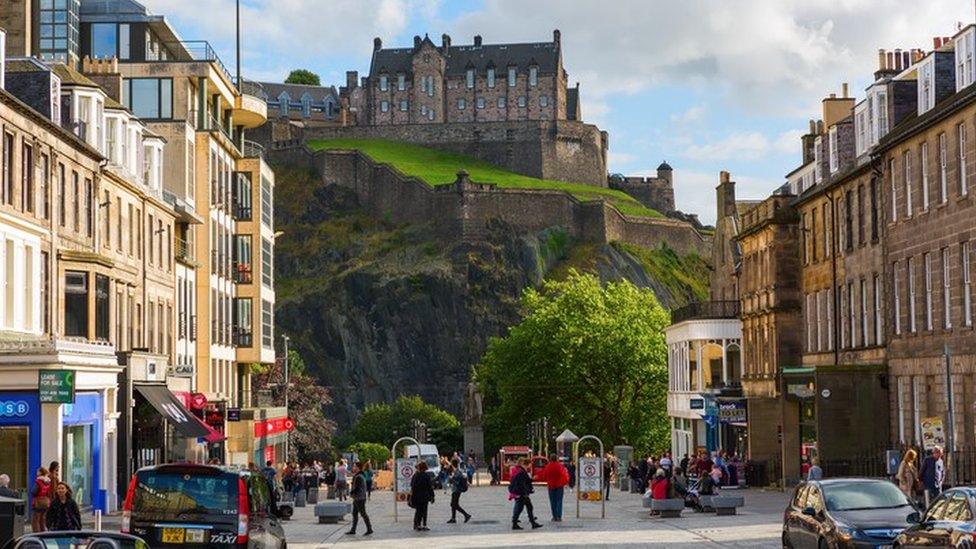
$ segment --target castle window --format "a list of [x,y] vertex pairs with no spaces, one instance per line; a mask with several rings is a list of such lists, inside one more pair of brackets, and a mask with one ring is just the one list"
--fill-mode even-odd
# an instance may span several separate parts
[[474,88],[475,80],[475,74],[474,69],[467,69],[466,74],[466,88],[470,89]]
[[539,101],[540,107],[547,107],[548,105],[548,96],[543,95],[539,97]]
[[420,111],[422,116],[426,116],[428,112],[428,109],[426,105],[422,105]]
[[526,102],[526,97],[524,96],[519,96],[518,99],[518,106],[521,108],[525,108],[527,103]]
[[398,73],[397,78],[397,88],[400,92],[405,90],[405,74],[401,73]]
[[479,97],[476,99],[476,103],[477,109],[484,109],[485,107],[485,100],[483,97]]
[[423,77],[426,87],[426,92],[429,97],[434,97],[434,85],[433,76],[428,75],[428,76]]
[[399,110],[404,112],[408,110],[408,101],[406,100],[400,100]]
[[529,70],[529,85],[535,87],[538,83],[538,66],[532,66]]
[[380,91],[387,91],[388,89],[388,76],[385,74],[381,74],[380,77]]
[[459,98],[457,102],[458,111],[459,110],[464,110],[466,106],[466,102],[464,98]]
[[433,109],[429,109],[427,113],[428,115],[428,119],[429,121],[433,121],[435,117],[435,112]]
[[516,84],[516,66],[508,66],[508,86],[513,88]]
[[490,89],[495,87],[495,71],[494,67],[487,68],[487,85]]
[[503,97],[499,97],[497,100],[497,108],[505,108],[506,106],[506,99]]
[[382,100],[380,104],[381,112],[385,112],[384,113],[389,111],[389,102],[385,100]]

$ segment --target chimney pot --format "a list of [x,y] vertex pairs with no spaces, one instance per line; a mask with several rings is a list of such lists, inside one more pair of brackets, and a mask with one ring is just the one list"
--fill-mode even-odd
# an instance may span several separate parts
[[443,49],[445,54],[446,54],[451,45],[451,39],[449,35],[445,33],[446,34],[442,34],[442,49]]
[[558,47],[561,43],[561,33],[559,29],[554,29],[553,32],[553,41]]
[[829,96],[830,99],[835,99],[836,97],[836,93],[830,93]]
[[848,99],[848,83],[844,82],[846,83],[842,83],[842,97],[846,99],[847,97]]
[[878,69],[882,71],[887,69],[886,62],[885,49],[879,49],[878,56]]
[[474,38],[474,46],[478,47],[482,46],[482,36],[480,35],[475,35]]
[[905,51],[904,53],[903,51],[903,67],[906,69],[912,65],[910,53],[909,51]]
[[382,41],[380,37],[375,37],[374,40],[374,51],[378,51],[378,50],[382,49]]
[[933,48],[934,50],[938,50],[941,46],[942,45],[942,41],[941,37],[934,37],[933,40]]
[[417,48],[419,47],[421,43],[421,38],[418,36],[420,35],[415,35],[414,38],[414,47]]
[[894,60],[894,56],[893,52],[888,51],[890,52],[886,52],[887,58],[887,68],[890,70],[895,70]]
[[815,135],[816,133],[816,123],[813,119],[809,119],[809,134],[811,135]]
[[720,171],[720,182],[723,183],[728,183],[730,180],[730,173],[727,171],[722,170],[724,171]]

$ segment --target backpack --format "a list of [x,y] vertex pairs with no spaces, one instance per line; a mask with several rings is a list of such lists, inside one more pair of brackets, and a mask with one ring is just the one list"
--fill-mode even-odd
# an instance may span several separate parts
[[458,492],[462,493],[468,491],[468,483],[467,479],[464,474],[460,474],[455,476],[455,484]]

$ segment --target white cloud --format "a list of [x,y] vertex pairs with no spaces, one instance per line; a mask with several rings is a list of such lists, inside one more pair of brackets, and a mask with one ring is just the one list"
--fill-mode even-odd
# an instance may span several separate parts
[[784,132],[774,141],[772,145],[775,152],[787,154],[792,153],[800,154],[801,146],[800,139],[806,132],[803,130],[795,129]]
[[708,110],[705,105],[695,105],[682,112],[671,114],[670,121],[672,125],[683,126],[697,124],[704,120]]
[[[685,212],[697,213],[701,222],[714,225],[716,213],[716,194],[715,190],[719,181],[719,174],[696,171],[681,170],[674,172],[674,184],[676,208]],[[732,180],[736,182],[736,200],[756,200],[766,198],[784,182],[755,176],[732,174]]]
[[691,160],[702,161],[748,160],[756,160],[766,155],[770,149],[770,143],[766,136],[759,132],[736,132],[718,141],[704,144],[693,144],[686,148],[683,155]]

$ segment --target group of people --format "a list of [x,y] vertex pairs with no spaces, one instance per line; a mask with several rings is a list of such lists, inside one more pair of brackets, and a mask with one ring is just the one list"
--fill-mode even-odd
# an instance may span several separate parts
[[[55,460],[47,468],[41,467],[37,470],[34,481],[30,491],[31,513],[31,532],[80,530],[82,525],[80,510],[69,485],[60,479],[60,464]],[[9,488],[9,475],[0,475],[0,485],[6,490],[0,494],[9,497],[21,497]]]
[[[325,486],[332,489],[337,500],[344,501],[352,498],[352,492],[350,476],[355,474],[350,469],[347,460],[343,458],[333,465],[325,466],[317,460],[308,462],[302,467],[297,462],[284,464],[280,472],[281,487],[285,493],[291,494],[294,499],[302,491],[306,491],[306,499],[310,489]],[[358,462],[359,470],[363,477],[365,496],[365,500],[370,498],[373,487],[374,472],[372,462],[368,460],[364,462]],[[271,461],[267,461],[262,473],[275,485],[279,472]]]
[[904,454],[897,471],[895,479],[900,489],[909,499],[927,507],[931,501],[941,494],[946,476],[946,471],[942,448],[937,446],[919,462],[919,453],[914,449],[908,449]]

